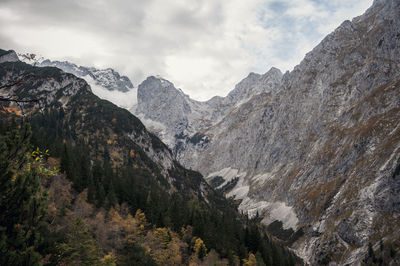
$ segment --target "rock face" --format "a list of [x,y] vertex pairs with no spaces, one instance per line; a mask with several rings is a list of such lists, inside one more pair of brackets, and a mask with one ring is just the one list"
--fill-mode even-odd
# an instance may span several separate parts
[[2,52],[0,54],[0,63],[9,62],[15,62],[19,60],[17,55],[14,50],[6,51],[2,50]]
[[[167,82],[152,77],[138,88],[138,113],[164,126],[162,139],[173,138],[166,142],[174,147],[175,154],[180,162],[207,175],[210,181],[222,176],[219,188],[230,185],[226,195],[241,200],[239,208],[251,216],[258,213],[263,216],[266,225],[277,219],[283,222],[283,228],[303,229],[304,234],[292,246],[307,261],[313,265],[334,261],[340,264],[359,263],[365,256],[369,242],[376,248],[380,240],[393,248],[393,264],[400,256],[399,245],[394,243],[400,238],[400,22],[400,2],[396,0],[379,0],[365,14],[350,21],[346,21],[311,51],[295,69],[281,78],[280,72],[274,69],[264,75],[250,74],[226,98],[216,97],[206,102],[195,102]],[[154,97],[146,97],[147,92]]]
[[120,76],[120,74],[114,70],[110,68],[104,69],[98,69],[91,67],[77,66],[76,64],[66,61],[61,62],[59,61],[52,61],[48,59],[39,58],[33,54],[21,54],[20,57],[21,61],[37,66],[42,67],[47,66],[56,67],[68,73],[74,74],[76,76],[84,79],[90,84],[94,84],[101,87],[105,88],[110,91],[114,91],[127,92],[133,88],[132,84],[128,77],[124,76]]

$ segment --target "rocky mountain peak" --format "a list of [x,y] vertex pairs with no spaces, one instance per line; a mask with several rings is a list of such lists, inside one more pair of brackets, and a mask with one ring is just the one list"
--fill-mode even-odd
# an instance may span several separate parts
[[257,94],[261,92],[269,92],[273,90],[277,89],[282,81],[283,76],[282,71],[277,68],[273,67],[268,71],[262,75],[258,81],[258,87],[261,87],[261,90],[259,91],[254,92],[254,94]]
[[229,93],[227,97],[233,101],[235,101],[241,98],[242,98],[243,94],[246,94],[249,89],[254,86],[261,76],[262,75],[258,74],[251,72],[247,77],[242,80],[235,86],[234,90],[233,90]]
[[[163,138],[164,142],[171,146],[175,135],[185,130],[188,126],[188,116],[191,112],[189,100],[182,91],[175,88],[174,84],[160,77],[150,76],[138,86],[137,97],[138,102],[135,112],[144,122],[148,128]],[[169,128],[168,133],[164,129]]]
[[0,63],[7,62],[15,62],[19,61],[18,57],[15,51],[13,50],[6,51],[4,50],[0,50]]
[[138,105],[141,106],[157,99],[154,98],[168,99],[172,100],[175,99],[178,101],[183,102],[185,97],[184,93],[180,90],[176,89],[173,83],[160,77],[150,76],[138,86]]
[[277,88],[280,84],[282,79],[282,73],[278,68],[272,67],[269,71],[262,75],[254,73],[250,73],[247,77],[238,83],[232,91],[228,94],[227,99],[236,105],[242,103],[247,100],[256,95],[265,92],[270,92]]

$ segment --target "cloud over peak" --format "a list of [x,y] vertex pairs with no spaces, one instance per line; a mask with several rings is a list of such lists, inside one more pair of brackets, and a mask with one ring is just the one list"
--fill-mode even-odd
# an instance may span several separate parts
[[359,15],[372,4],[372,0],[250,0],[246,1],[238,0],[223,1],[207,0],[150,0],[146,1],[132,0],[101,1],[97,0],[78,1],[50,0],[2,0],[0,4],[0,40],[2,48],[37,53],[54,60],[69,60],[82,65],[102,67],[113,67],[123,74],[129,76],[136,85],[150,75],[160,75],[172,81],[186,93],[197,99],[205,100],[215,95],[225,95],[249,72],[264,72],[274,65],[283,71],[292,69],[312,47],[344,20]]

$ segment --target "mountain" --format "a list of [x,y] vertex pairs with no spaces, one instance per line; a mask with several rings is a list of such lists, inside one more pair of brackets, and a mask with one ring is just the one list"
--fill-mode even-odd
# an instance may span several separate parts
[[[133,263],[151,265],[156,262],[160,265],[173,264],[205,263],[238,264],[243,260],[256,260],[260,263],[276,265],[292,265],[302,262],[280,243],[272,239],[255,220],[239,214],[233,202],[226,199],[209,185],[199,173],[183,168],[174,158],[171,150],[154,135],[146,130],[145,126],[130,112],[94,95],[89,85],[85,80],[54,67],[37,67],[13,60],[12,52],[0,51],[1,66],[0,71],[1,118],[0,125],[0,140],[1,156],[18,153],[20,144],[18,134],[27,137],[28,131],[21,131],[30,122],[32,129],[31,143],[38,149],[21,155],[42,154],[25,166],[13,168],[9,160],[1,161],[0,168],[8,172],[0,177],[2,184],[18,185],[29,195],[33,189],[17,182],[21,168],[31,177],[34,173],[42,174],[42,190],[49,189],[48,215],[36,218],[45,229],[27,228],[41,235],[41,244],[31,243],[28,247],[44,257],[41,263],[66,264],[97,264],[106,265],[105,260],[115,261],[122,265]],[[5,239],[24,240],[14,231],[22,225],[15,216],[0,222],[2,242],[1,264],[10,264],[10,259],[15,262],[16,256],[4,251],[13,249],[18,254],[19,250],[27,247]],[[13,202],[13,189],[0,202],[1,210],[8,208],[7,202]],[[52,179],[47,176],[49,164],[56,166],[60,171],[54,171]],[[13,146],[8,144],[12,141],[17,143]]]
[[[17,85],[1,90],[2,97],[27,101],[32,98],[40,101],[24,103],[23,108],[10,102],[10,107],[21,109],[25,116],[32,116],[39,115],[37,110],[43,110],[48,117],[52,111],[57,117],[57,127],[53,130],[60,130],[63,135],[58,137],[63,137],[73,142],[77,142],[81,138],[89,146],[95,145],[101,148],[103,156],[108,149],[110,163],[115,166],[123,166],[129,158],[137,158],[130,153],[138,155],[138,164],[147,169],[152,169],[156,172],[149,172],[164,180],[168,188],[174,190],[182,190],[201,197],[206,197],[212,190],[199,175],[192,176],[186,185],[177,180],[181,176],[173,177],[174,170],[183,168],[173,159],[171,151],[155,136],[147,131],[141,121],[127,111],[117,107],[111,103],[100,99],[92,93],[90,86],[82,79],[53,67],[37,67],[28,65],[22,62],[4,62],[1,73],[2,83],[11,84],[16,80],[20,80]],[[48,145],[53,146],[56,151],[60,148],[55,144],[60,140],[54,139],[54,143]],[[63,133],[64,127],[68,127],[68,134]],[[20,73],[30,73],[27,76]],[[95,154],[100,158],[102,154]],[[198,190],[202,186],[202,191]],[[190,190],[194,188],[198,191]]]
[[103,99],[108,100],[122,108],[129,109],[136,105],[137,92],[137,88],[135,88],[128,77],[122,76],[116,71],[110,68],[104,69],[99,69],[92,67],[77,66],[76,64],[66,61],[53,61],[34,54],[25,53],[27,54],[18,54],[18,58],[24,62],[36,66],[49,66],[56,67],[83,79],[90,85],[93,93]]
[[74,74],[76,76],[85,79],[89,84],[94,83],[95,85],[103,87],[111,91],[127,92],[134,87],[129,78],[125,76],[121,76],[118,72],[110,68],[104,69],[98,69],[93,67],[77,66],[76,64],[66,61],[53,61],[46,59],[41,58],[37,59],[37,56],[33,54],[20,54],[19,58],[23,61],[30,64],[41,67],[47,66],[56,67],[68,73]]
[[[309,53],[294,70],[281,76],[280,71],[273,69],[265,75],[249,74],[226,98],[216,97],[206,102],[197,102],[190,99],[170,83],[153,77],[138,87],[138,114],[158,123],[163,132],[160,136],[172,147],[177,158],[184,166],[200,171],[212,185],[240,202],[239,209],[251,216],[259,214],[275,233],[285,240],[285,235],[301,229],[305,234],[291,245],[297,253],[312,265],[326,264],[330,262],[345,264],[359,263],[375,252],[386,263],[399,264],[400,246],[398,240],[400,236],[400,173],[400,56],[400,2],[393,0],[375,0],[372,6],[363,15],[344,22]],[[156,97],[146,97],[147,93]]]
[[200,102],[192,99],[180,90],[175,88],[172,83],[160,77],[153,76],[148,78],[138,86],[137,101],[137,106],[130,110],[141,119],[149,130],[158,135],[173,151],[176,157],[180,159],[182,158],[181,152],[187,149],[186,147],[194,143],[204,146],[208,141],[208,136],[202,135],[201,132],[213,126],[221,121],[223,117],[237,108],[243,103],[253,96],[264,92],[271,92],[280,84],[282,77],[282,73],[277,68],[273,68],[263,75],[252,73],[236,85],[235,89],[225,97],[216,97],[204,102]]

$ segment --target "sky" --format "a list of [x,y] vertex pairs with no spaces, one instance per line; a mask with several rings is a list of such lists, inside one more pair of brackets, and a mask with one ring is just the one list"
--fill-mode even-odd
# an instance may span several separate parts
[[242,79],[250,72],[265,73],[272,67],[277,67],[283,72],[292,70],[312,48],[344,21],[360,15],[372,4],[373,0],[112,0],[0,0],[0,49],[14,49],[18,52],[38,54],[53,60],[67,60],[83,66],[93,66],[100,68],[110,67],[129,77],[134,85],[138,86],[147,76],[158,75],[169,80],[191,97],[198,100],[206,100],[216,95],[225,96]]

